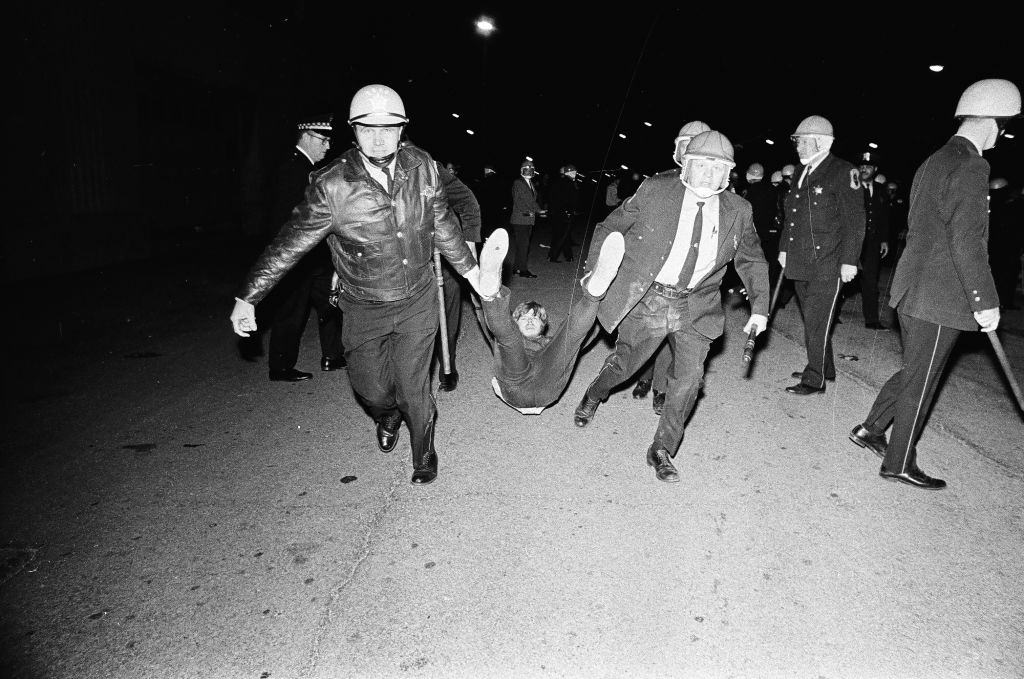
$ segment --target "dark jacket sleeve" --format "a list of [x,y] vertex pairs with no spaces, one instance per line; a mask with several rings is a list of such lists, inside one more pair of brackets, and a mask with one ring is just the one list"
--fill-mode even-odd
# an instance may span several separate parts
[[740,234],[736,252],[733,260],[736,271],[743,282],[749,296],[752,314],[759,314],[767,317],[769,310],[769,285],[768,267],[753,220],[751,207],[749,205],[742,208],[739,216]]
[[327,237],[332,227],[332,214],[322,185],[318,182],[312,182],[307,187],[304,200],[292,210],[290,218],[265,249],[251,269],[237,297],[256,305],[306,254]]
[[434,167],[438,175],[437,185],[439,189],[435,192],[433,200],[434,224],[434,246],[451,264],[460,275],[464,275],[476,265],[476,261],[472,251],[466,243],[457,217],[450,207],[443,180],[440,174],[439,166],[432,159],[429,164]]
[[837,173],[835,190],[837,195],[840,245],[838,251],[840,263],[856,267],[860,261],[866,226],[866,217],[863,196],[858,169],[848,162],[843,162],[843,168],[847,171]]
[[439,172],[442,178],[448,197],[449,206],[456,214],[460,221],[464,240],[472,242],[480,242],[482,226],[481,209],[478,201],[472,190],[455,175],[440,165]]
[[944,207],[950,216],[946,231],[955,272],[973,312],[991,309],[998,299],[989,265],[988,250],[988,165],[983,161],[958,164],[949,176],[945,194],[949,199]]

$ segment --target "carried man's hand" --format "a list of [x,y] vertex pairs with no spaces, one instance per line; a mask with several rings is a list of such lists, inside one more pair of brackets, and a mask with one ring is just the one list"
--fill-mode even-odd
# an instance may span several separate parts
[[980,327],[983,332],[990,332],[996,330],[999,324],[1000,318],[1000,312],[998,307],[975,312],[973,314]]
[[841,264],[840,276],[842,283],[847,283],[853,280],[857,273],[857,266],[855,265]]
[[777,260],[782,267],[785,268],[786,264],[787,253],[784,251],[779,252]]
[[251,332],[257,331],[254,305],[242,299],[235,298],[236,302],[230,318],[234,332],[241,337],[249,337]]
[[767,328],[768,320],[766,316],[758,314],[752,314],[743,329],[744,334],[749,334],[751,330],[756,327],[756,336],[759,335]]
[[889,251],[889,244],[886,242],[882,242],[880,245],[880,254],[881,258],[885,258]]

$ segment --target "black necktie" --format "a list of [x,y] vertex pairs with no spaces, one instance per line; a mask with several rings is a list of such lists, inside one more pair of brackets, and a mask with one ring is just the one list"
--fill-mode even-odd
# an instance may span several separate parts
[[687,288],[694,273],[698,254],[699,243],[701,238],[702,224],[702,208],[705,202],[697,202],[698,210],[694,220],[691,243],[678,280],[678,287]]
[[393,192],[393,179],[388,166],[384,166],[381,168],[384,173],[387,179],[387,190],[389,197]]

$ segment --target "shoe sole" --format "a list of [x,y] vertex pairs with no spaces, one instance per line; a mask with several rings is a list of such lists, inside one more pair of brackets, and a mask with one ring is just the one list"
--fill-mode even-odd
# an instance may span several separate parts
[[896,477],[879,474],[880,478],[890,482],[898,483],[922,490],[934,491],[943,490],[947,487],[946,485],[940,486],[924,486],[912,483]]
[[[662,478],[656,474],[657,480],[668,483],[676,483],[680,481],[680,479],[677,472],[676,476],[667,478]],[[648,466],[655,467],[655,465],[648,457],[647,462]]]
[[498,228],[485,240],[480,257],[480,293],[488,296],[497,295],[500,290],[500,281],[502,266],[508,250],[509,238],[506,230]]

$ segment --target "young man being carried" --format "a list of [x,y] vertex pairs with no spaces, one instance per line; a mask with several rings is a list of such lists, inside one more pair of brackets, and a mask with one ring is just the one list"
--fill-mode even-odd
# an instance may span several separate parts
[[543,306],[533,301],[520,304],[510,312],[510,289],[500,285],[502,263],[508,249],[508,233],[503,229],[497,229],[485,242],[480,256],[481,278],[480,291],[485,320],[495,340],[493,389],[498,397],[523,414],[538,414],[558,399],[567,384],[583,341],[595,323],[599,304],[616,275],[624,253],[624,241],[621,233],[612,233],[604,240],[595,268],[580,280],[581,292],[570,304],[569,313],[552,335],[547,335],[547,313]]

